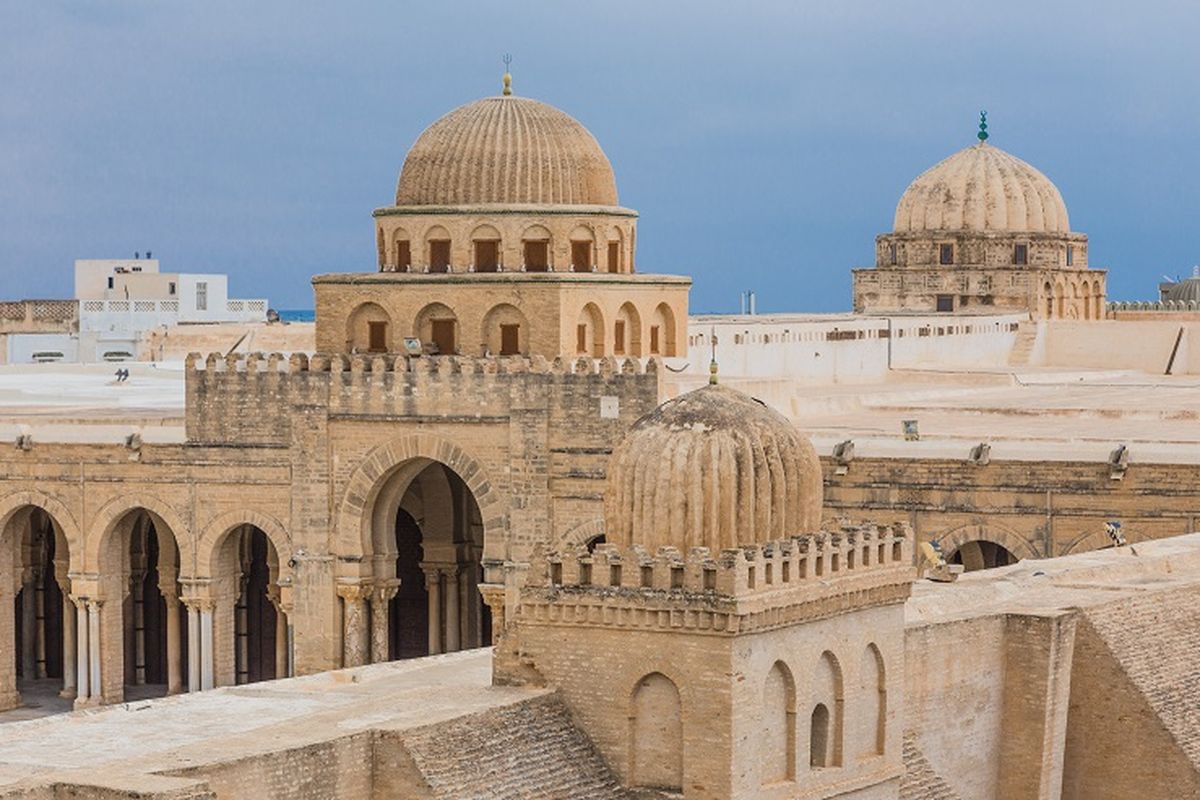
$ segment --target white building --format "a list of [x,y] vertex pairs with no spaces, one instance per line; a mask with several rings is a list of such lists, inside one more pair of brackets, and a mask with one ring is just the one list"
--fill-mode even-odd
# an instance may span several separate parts
[[132,360],[138,357],[146,331],[186,324],[265,323],[268,309],[266,299],[229,299],[228,278],[225,274],[161,273],[159,260],[150,258],[128,259],[85,259],[74,262],[74,300],[9,302],[0,305],[0,363],[24,363],[44,361],[87,362]]

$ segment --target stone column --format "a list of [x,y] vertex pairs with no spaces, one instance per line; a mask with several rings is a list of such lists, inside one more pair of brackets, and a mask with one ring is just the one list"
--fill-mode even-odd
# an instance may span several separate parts
[[460,570],[458,565],[448,567],[445,571],[446,579],[445,595],[446,599],[445,646],[445,652],[455,652],[460,650],[460,595],[459,590]]
[[287,616],[280,605],[276,605],[275,654],[275,679],[289,677],[287,664],[289,653],[287,634]]
[[[131,573],[132,623],[134,634],[134,685],[145,685],[145,570],[136,565]],[[135,556],[136,560],[140,562],[144,557]]]
[[370,646],[372,663],[381,663],[389,660],[389,614],[390,602],[398,592],[399,581],[378,585],[371,594],[370,604],[371,626],[371,641]]
[[81,703],[86,703],[90,696],[90,654],[89,629],[86,598],[72,598],[72,603],[75,607],[76,619],[76,701],[75,706],[79,707]]
[[495,646],[503,632],[505,623],[505,588],[504,584],[484,583],[478,586],[483,602],[487,605],[491,613],[491,641],[483,644]]
[[72,699],[77,696],[77,663],[76,624],[77,612],[73,601],[64,591],[63,595],[62,622],[63,638],[62,642],[63,652],[63,687],[59,694],[61,698]]
[[59,694],[61,698],[72,699],[76,697],[77,676],[76,609],[74,601],[69,592],[70,583],[68,562],[64,560],[56,560],[54,564],[56,583],[61,592],[62,606],[62,626],[63,636],[62,645],[63,687]]
[[366,596],[367,588],[359,584],[344,584],[337,587],[337,593],[343,600],[343,667],[355,667],[366,664],[368,640],[366,613]]
[[201,656],[200,633],[200,620],[199,607],[193,599],[184,599],[187,615],[188,652],[189,656],[188,669],[188,692],[194,692],[200,691]]
[[167,676],[168,694],[177,694],[183,691],[182,648],[182,640],[180,627],[179,598],[173,594],[165,595],[167,662]]
[[102,660],[100,630],[102,600],[90,599],[87,602],[87,612],[89,684],[90,688],[89,699],[99,702],[103,699],[102,667]]
[[201,690],[213,689],[214,685],[213,620],[214,602],[210,600],[205,600],[199,602],[200,640],[201,657],[200,666],[200,686]]
[[22,646],[21,662],[23,679],[27,681],[32,680],[37,676],[37,643],[36,584],[36,579],[31,569],[24,578],[21,596],[22,630],[21,642]]
[[35,591],[34,595],[35,607],[36,656],[35,673],[37,678],[42,679],[47,677],[46,658],[46,626],[44,577],[39,569],[35,574]]
[[430,567],[425,569],[425,574],[428,602],[428,649],[430,655],[442,653],[441,618],[441,570]]

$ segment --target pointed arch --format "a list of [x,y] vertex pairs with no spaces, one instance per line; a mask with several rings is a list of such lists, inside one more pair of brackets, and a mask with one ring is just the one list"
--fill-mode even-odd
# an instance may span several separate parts
[[859,693],[863,710],[862,724],[858,728],[862,733],[859,756],[868,757],[884,754],[886,749],[887,689],[885,663],[881,652],[875,643],[871,642],[864,648],[859,670]]

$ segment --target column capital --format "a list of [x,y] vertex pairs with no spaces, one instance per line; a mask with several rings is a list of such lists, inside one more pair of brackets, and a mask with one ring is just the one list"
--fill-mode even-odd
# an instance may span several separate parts
[[210,612],[214,610],[216,605],[216,600],[206,596],[185,595],[179,599],[188,609],[200,612],[208,611]]
[[338,596],[351,603],[357,603],[365,601],[368,595],[371,590],[370,586],[362,584],[339,584],[336,588]]

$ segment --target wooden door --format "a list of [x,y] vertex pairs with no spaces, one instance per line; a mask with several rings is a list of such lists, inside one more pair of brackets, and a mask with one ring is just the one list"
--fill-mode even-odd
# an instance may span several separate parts
[[519,324],[501,324],[500,329],[501,336],[500,355],[514,355],[519,353]]
[[387,341],[387,321],[368,321],[368,352],[387,352],[388,348]]
[[455,320],[432,320],[432,340],[439,354],[450,355],[456,353]]

